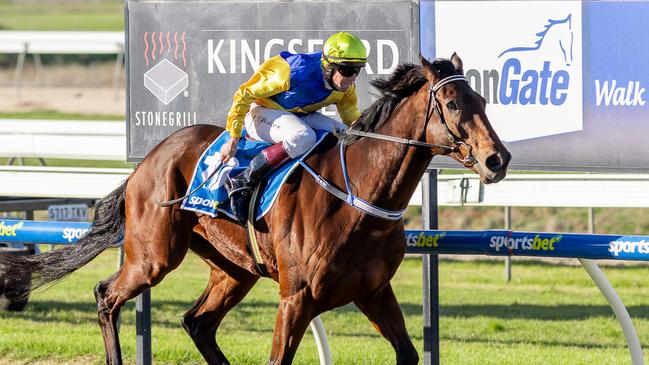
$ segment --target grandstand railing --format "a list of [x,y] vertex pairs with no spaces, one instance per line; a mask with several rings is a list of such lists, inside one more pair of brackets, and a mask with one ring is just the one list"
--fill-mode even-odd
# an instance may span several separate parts
[[63,121],[8,119],[0,119],[0,157],[11,158],[50,158],[123,161],[126,159],[126,123],[122,121]]

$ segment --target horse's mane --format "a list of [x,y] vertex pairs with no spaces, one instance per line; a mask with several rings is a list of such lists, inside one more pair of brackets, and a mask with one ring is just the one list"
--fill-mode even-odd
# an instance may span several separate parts
[[[411,95],[420,89],[427,81],[420,66],[409,63],[405,63],[398,66],[392,74],[386,79],[377,79],[371,81],[371,85],[378,90],[381,96],[368,108],[363,111],[360,117],[350,129],[368,132],[374,131],[384,123],[403,99]],[[359,139],[361,137],[351,135],[344,138],[346,144],[350,144]]]

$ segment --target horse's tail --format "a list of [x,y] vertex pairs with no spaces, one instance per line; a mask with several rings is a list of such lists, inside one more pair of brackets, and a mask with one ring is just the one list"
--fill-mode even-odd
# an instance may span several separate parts
[[9,254],[0,254],[0,271],[8,277],[15,278],[15,283],[22,283],[23,287],[14,288],[16,294],[21,293],[24,299],[28,296],[30,291],[48,284],[54,284],[88,263],[107,248],[120,246],[123,239],[125,223],[125,191],[127,180],[124,183],[96,204],[93,223],[87,233],[80,238],[76,244],[53,250],[41,254],[21,256]]

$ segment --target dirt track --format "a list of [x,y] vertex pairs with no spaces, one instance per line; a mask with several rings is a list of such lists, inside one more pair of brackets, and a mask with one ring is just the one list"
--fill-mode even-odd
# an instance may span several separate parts
[[14,112],[42,111],[47,110],[71,113],[109,115],[125,115],[125,93],[123,69],[121,76],[120,84],[117,90],[112,87],[114,67],[114,63],[108,62],[99,64],[87,65],[61,65],[44,67],[39,73],[31,64],[26,65],[22,73],[22,87],[17,87],[15,76],[15,69],[10,67],[0,69],[0,111],[5,113]]
[[65,87],[28,87],[20,89],[20,96],[17,87],[0,87],[0,110],[4,113],[38,111],[57,111],[67,113],[96,114],[103,115],[125,115],[125,93],[122,88],[117,93],[111,88]]

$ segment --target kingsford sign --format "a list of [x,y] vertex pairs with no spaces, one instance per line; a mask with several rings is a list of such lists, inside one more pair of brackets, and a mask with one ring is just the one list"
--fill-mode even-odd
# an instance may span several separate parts
[[[247,75],[256,70],[262,62],[286,50],[292,53],[318,52],[322,50],[325,39],[320,38],[314,39],[308,39],[294,38],[287,40],[279,38],[273,38],[268,40],[254,39],[215,39],[209,38],[207,42],[208,74],[234,74],[239,73]],[[377,54],[363,70],[369,75],[384,75],[392,73],[398,64],[399,59],[399,48],[393,39],[376,39],[373,43],[363,38],[362,42],[370,54]]]
[[[418,50],[417,8],[409,1],[387,1],[381,4],[357,1],[341,2],[253,2],[212,1],[192,2],[188,6],[186,1],[152,1],[127,1],[128,83],[128,159],[140,160],[160,141],[171,133],[183,127],[200,123],[208,123],[223,126],[235,92],[263,62],[285,50],[295,53],[321,51],[324,42],[331,34],[343,30],[351,31],[361,38],[369,52],[368,65],[357,80],[360,108],[367,108],[372,101],[369,80],[390,74],[399,63],[415,61]],[[323,113],[335,115],[335,107]]]

